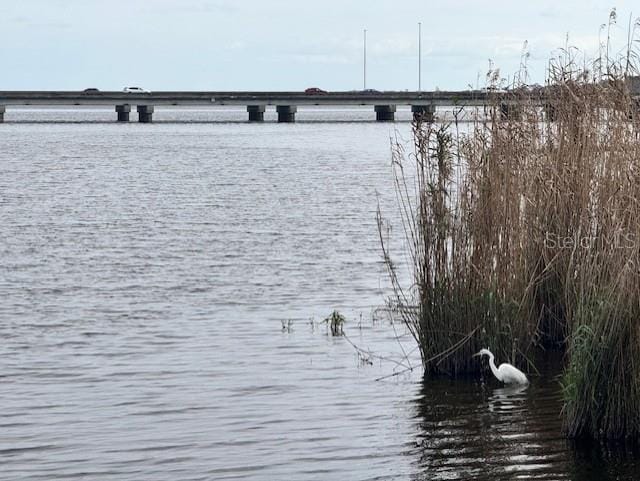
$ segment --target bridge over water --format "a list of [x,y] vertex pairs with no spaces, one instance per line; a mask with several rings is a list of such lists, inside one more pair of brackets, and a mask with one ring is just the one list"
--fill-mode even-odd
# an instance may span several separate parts
[[394,121],[396,106],[410,106],[413,114],[432,121],[437,106],[481,106],[487,104],[490,93],[486,91],[472,91],[421,91],[388,91],[382,92],[372,91],[331,92],[310,94],[303,92],[189,91],[173,91],[138,93],[131,93],[116,91],[0,91],[0,122],[2,121],[7,107],[24,106],[114,106],[118,121],[125,122],[129,121],[132,108],[136,108],[139,122],[149,122],[153,120],[154,107],[159,106],[209,107],[218,106],[246,106],[250,122],[260,122],[264,120],[264,113],[268,107],[274,107],[277,113],[278,122],[294,122],[298,106],[372,106],[378,121]]
[[[304,92],[226,91],[174,91],[142,92],[100,91],[89,89],[85,91],[0,91],[0,123],[4,120],[5,107],[24,106],[113,106],[119,122],[129,122],[132,107],[136,108],[139,121],[145,123],[152,122],[155,106],[204,107],[239,105],[246,106],[249,122],[262,122],[267,107],[275,107],[278,122],[294,122],[298,106],[372,106],[378,121],[394,121],[397,106],[410,106],[414,116],[433,122],[436,107],[458,107],[483,106],[488,104],[499,105],[503,114],[508,116],[517,111],[518,95],[511,91],[479,90],[453,91],[345,91],[308,93]],[[544,88],[529,90],[528,99],[534,99],[541,107],[545,107]],[[640,77],[629,77],[631,90],[636,96],[640,96]]]

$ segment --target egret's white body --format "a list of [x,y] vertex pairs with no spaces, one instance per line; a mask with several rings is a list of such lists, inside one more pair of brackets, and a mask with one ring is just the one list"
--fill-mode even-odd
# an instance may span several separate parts
[[494,361],[494,355],[487,349],[482,349],[476,354],[477,356],[488,355],[489,357],[489,362],[491,370],[495,377],[500,381],[506,384],[517,384],[524,385],[530,383],[524,373],[512,365],[507,363],[504,363],[497,367]]

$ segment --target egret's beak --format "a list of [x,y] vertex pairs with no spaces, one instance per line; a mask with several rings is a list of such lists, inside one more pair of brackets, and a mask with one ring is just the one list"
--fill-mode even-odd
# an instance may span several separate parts
[[479,352],[477,353],[472,355],[472,357],[480,356],[482,354]]

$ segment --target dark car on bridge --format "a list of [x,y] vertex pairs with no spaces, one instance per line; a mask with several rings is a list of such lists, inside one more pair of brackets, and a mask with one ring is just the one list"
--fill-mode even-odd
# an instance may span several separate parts
[[315,87],[311,87],[306,89],[305,89],[304,93],[310,95],[324,95],[328,94],[328,92],[322,89]]

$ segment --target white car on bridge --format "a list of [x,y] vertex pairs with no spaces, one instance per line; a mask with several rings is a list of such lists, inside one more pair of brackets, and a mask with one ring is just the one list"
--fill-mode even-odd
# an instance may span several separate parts
[[147,90],[140,87],[125,87],[123,90],[123,92],[128,93],[140,93],[138,94],[145,93],[151,93],[151,92]]

